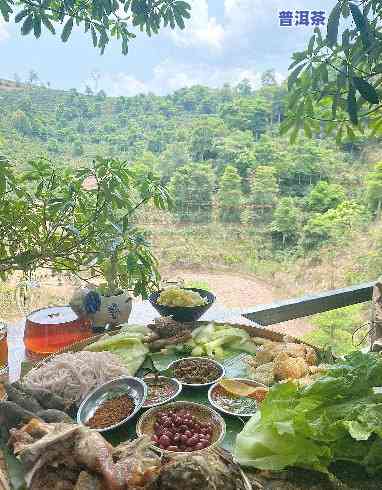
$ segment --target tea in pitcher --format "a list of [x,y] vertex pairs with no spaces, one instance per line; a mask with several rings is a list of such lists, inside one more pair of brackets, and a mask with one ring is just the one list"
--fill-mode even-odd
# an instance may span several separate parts
[[7,364],[8,360],[8,355],[7,336],[7,327],[4,323],[0,323],[0,368]]
[[26,351],[28,357],[42,357],[54,353],[67,346],[76,342],[86,339],[92,335],[91,322],[81,318],[68,306],[58,306],[45,308],[35,311],[27,317],[25,329],[24,340]]

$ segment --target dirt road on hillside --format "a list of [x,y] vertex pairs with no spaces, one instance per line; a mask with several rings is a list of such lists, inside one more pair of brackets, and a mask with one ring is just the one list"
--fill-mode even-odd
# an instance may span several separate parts
[[[172,281],[182,279],[187,283],[191,282],[204,283],[208,284],[209,289],[216,295],[217,301],[228,308],[234,308],[247,309],[254,306],[262,304],[267,304],[294,296],[287,292],[282,297],[271,285],[259,280],[255,276],[229,272],[211,272],[174,269],[162,270],[163,279]],[[299,337],[311,331],[313,328],[308,319],[298,319],[268,327],[268,328]]]

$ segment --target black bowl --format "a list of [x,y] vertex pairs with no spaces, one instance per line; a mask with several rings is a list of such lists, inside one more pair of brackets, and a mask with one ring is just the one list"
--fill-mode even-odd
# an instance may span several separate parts
[[199,293],[201,297],[207,299],[207,304],[199,306],[183,307],[174,307],[158,304],[157,301],[161,291],[155,292],[149,296],[149,300],[153,307],[157,310],[160,315],[165,317],[170,316],[175,320],[179,322],[188,322],[197,321],[213,304],[216,298],[211,292],[202,289],[194,288],[181,288],[183,289],[193,291]]

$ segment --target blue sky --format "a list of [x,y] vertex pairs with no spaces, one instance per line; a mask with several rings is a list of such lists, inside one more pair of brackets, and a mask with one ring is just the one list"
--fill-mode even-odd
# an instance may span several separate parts
[[184,31],[164,31],[150,39],[141,32],[132,42],[128,56],[121,55],[119,43],[110,43],[102,57],[92,46],[91,39],[79,30],[75,31],[67,43],[62,43],[58,35],[54,36],[45,31],[38,41],[31,35],[24,37],[19,32],[20,25],[0,23],[0,78],[13,78],[15,72],[24,80],[31,69],[36,70],[42,81],[51,83],[52,88],[68,89],[74,87],[82,91],[86,84],[94,85],[90,74],[96,70],[100,73],[99,87],[104,89],[108,95],[131,95],[150,92],[166,94],[182,87],[200,83],[214,87],[229,83],[234,84],[247,77],[255,87],[258,83],[261,73],[268,68],[275,68],[281,79],[286,73],[292,52],[302,48],[312,33],[313,27],[300,26],[291,28],[279,27],[278,10],[324,10],[328,14],[336,2],[332,0],[188,0],[192,5],[192,17]]

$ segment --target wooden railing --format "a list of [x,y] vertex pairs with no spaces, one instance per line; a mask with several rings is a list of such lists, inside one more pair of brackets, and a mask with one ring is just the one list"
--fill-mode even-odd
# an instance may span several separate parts
[[243,316],[260,325],[265,326],[274,324],[298,318],[304,317],[331,310],[369,301],[371,301],[374,282],[370,282],[354,286],[306,296],[296,299],[288,300],[270,304],[257,306],[249,311],[243,313]]

